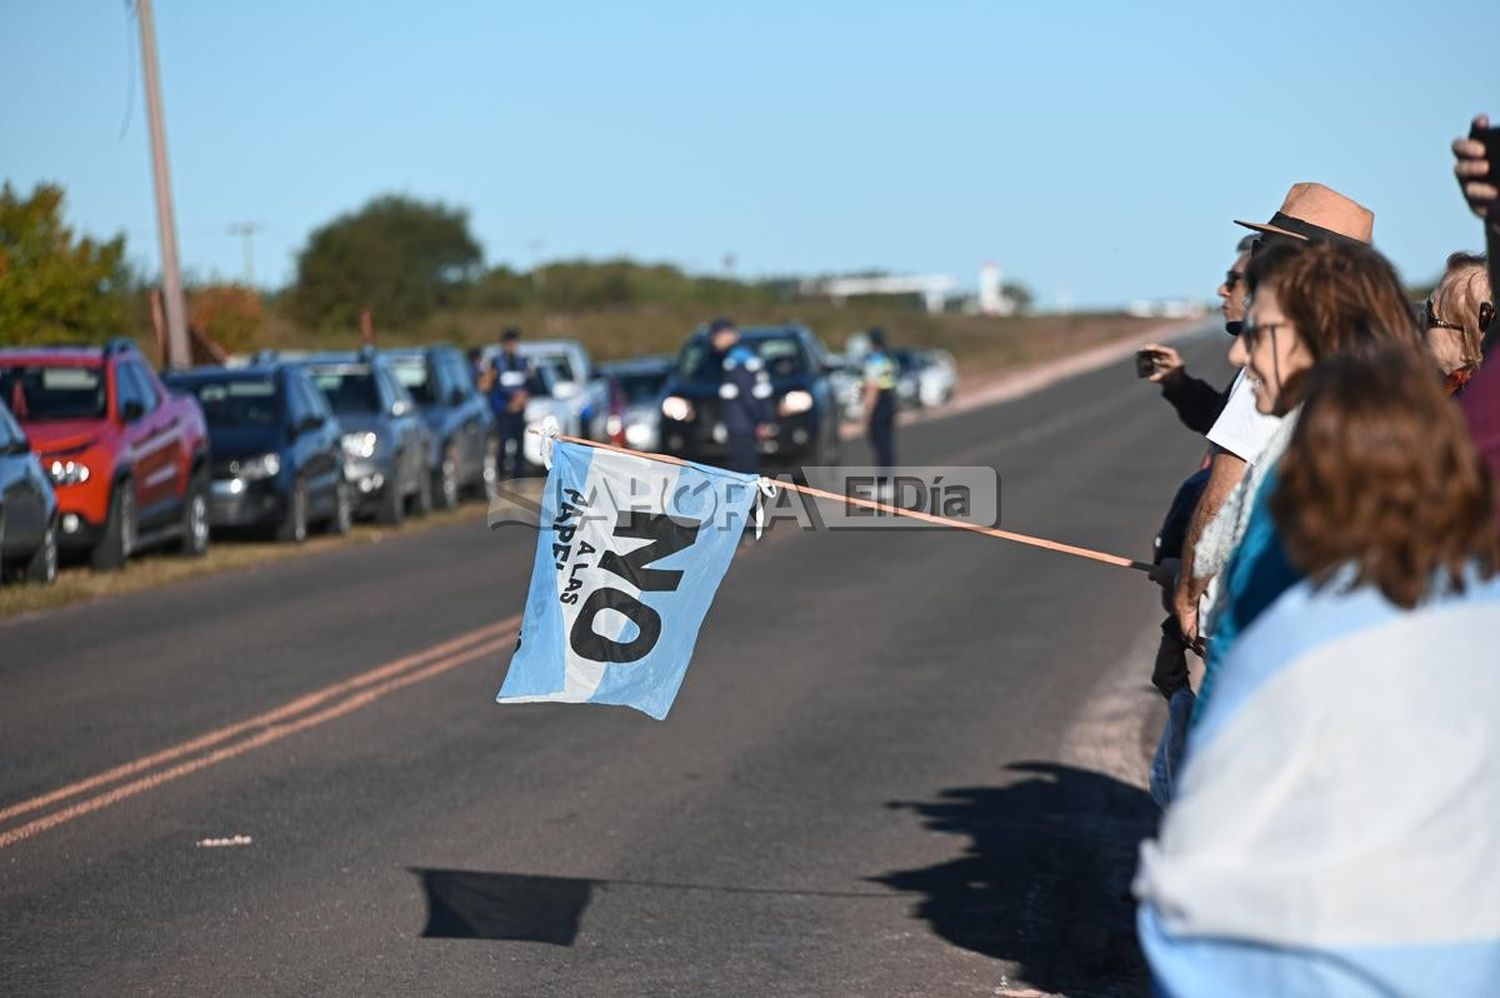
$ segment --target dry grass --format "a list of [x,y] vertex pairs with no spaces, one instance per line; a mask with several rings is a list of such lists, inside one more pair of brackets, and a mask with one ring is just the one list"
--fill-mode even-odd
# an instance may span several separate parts
[[0,589],[0,619],[75,603],[135,592],[181,581],[326,550],[344,545],[378,543],[397,533],[404,535],[447,525],[482,519],[486,510],[483,503],[470,503],[448,512],[435,512],[421,519],[410,519],[397,529],[357,523],[349,538],[313,535],[302,545],[276,543],[271,541],[216,538],[204,558],[185,558],[166,550],[154,550],[130,560],[125,570],[116,572],[95,572],[85,566],[64,566],[54,586],[9,584]]
[[[1160,320],[1140,319],[1122,315],[1055,315],[1000,318],[951,314],[932,315],[879,303],[850,302],[842,307],[814,300],[731,313],[744,326],[802,321],[834,349],[841,349],[849,333],[881,325],[893,344],[950,349],[963,367],[976,373],[1062,355],[1159,324]],[[582,341],[596,359],[605,360],[651,353],[676,353],[688,333],[715,313],[690,304],[569,313],[538,310],[446,312],[414,330],[381,330],[378,342],[389,345],[444,341],[466,346],[493,343],[502,329],[516,325],[532,338],[573,338]],[[358,344],[354,334],[309,333],[273,316],[262,329],[258,338],[263,345],[278,348],[352,348]]]

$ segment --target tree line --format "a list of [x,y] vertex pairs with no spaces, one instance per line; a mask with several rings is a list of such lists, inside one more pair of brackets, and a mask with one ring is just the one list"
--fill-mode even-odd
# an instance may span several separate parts
[[[803,282],[794,278],[749,281],[689,274],[669,264],[645,264],[626,259],[552,262],[525,272],[502,266],[486,268],[465,208],[388,193],[313,229],[297,256],[295,281],[288,287],[271,293],[220,282],[189,287],[189,320],[230,351],[252,347],[257,328],[270,308],[310,331],[355,330],[367,311],[381,328],[411,328],[446,310],[540,310],[570,312],[691,304],[710,311],[749,310],[799,298]],[[64,221],[62,188],[43,183],[24,196],[7,181],[0,190],[0,342],[97,341],[114,335],[149,333],[151,309],[146,281],[127,266],[124,235],[103,242],[74,232]]]

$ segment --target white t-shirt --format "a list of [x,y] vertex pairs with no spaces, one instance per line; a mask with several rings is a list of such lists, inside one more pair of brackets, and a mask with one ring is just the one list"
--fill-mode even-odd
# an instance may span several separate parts
[[1253,391],[1242,368],[1231,387],[1227,404],[1207,435],[1207,439],[1218,447],[1239,457],[1249,464],[1253,464],[1281,422],[1279,417],[1264,415],[1257,410]]

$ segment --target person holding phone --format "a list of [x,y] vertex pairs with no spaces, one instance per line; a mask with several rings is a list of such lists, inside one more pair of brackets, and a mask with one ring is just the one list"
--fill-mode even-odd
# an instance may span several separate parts
[[[1469,138],[1455,140],[1452,147],[1456,160],[1454,173],[1471,210],[1483,220],[1488,250],[1488,265],[1491,289],[1500,288],[1500,129],[1490,128],[1488,116],[1480,115],[1474,119]],[[1500,338],[1500,321],[1491,321],[1483,343],[1483,354],[1488,360],[1468,386],[1460,401],[1472,439],[1496,480],[1500,482],[1500,364],[1493,355]],[[1496,523],[1500,525],[1500,506],[1496,507]]]
[[[1228,389],[1219,390],[1202,379],[1189,375],[1179,351],[1169,346],[1150,342],[1137,352],[1137,371],[1139,376],[1161,385],[1163,397],[1174,408],[1183,424],[1196,433],[1207,434],[1222,413],[1228,399]],[[1243,278],[1257,236],[1246,236],[1236,246],[1236,258],[1215,293],[1220,297],[1225,332],[1232,336],[1237,335],[1243,323],[1245,312]]]

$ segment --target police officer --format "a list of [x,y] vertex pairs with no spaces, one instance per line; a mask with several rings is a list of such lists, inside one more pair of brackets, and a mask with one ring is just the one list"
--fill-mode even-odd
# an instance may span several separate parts
[[863,381],[863,399],[868,439],[880,472],[880,495],[887,496],[891,487],[890,476],[894,463],[894,427],[896,411],[896,391],[898,368],[894,358],[889,354],[884,331],[878,327],[870,329],[867,335],[870,351],[864,362]]
[[755,351],[741,341],[737,326],[728,318],[719,318],[710,325],[709,338],[715,356],[721,358],[723,377],[720,389],[724,424],[727,435],[727,469],[752,475],[758,471],[757,440],[770,435],[769,399],[772,393],[771,383],[763,361]]
[[525,429],[525,410],[529,395],[528,386],[532,373],[529,363],[519,352],[520,331],[513,327],[504,330],[500,338],[501,350],[487,375],[487,384],[480,385],[485,389],[497,423],[499,438],[499,473],[505,475],[507,450],[513,455],[511,477],[520,479],[525,469],[524,435]]

